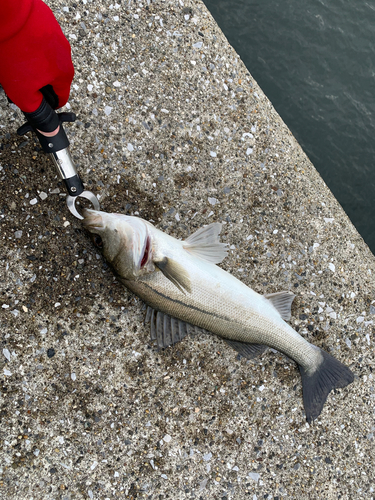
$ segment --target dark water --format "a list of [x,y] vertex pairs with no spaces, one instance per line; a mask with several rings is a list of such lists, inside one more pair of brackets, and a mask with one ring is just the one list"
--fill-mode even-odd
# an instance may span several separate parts
[[375,0],[311,0],[305,3],[298,0],[203,0],[230,42],[299,142],[371,249],[375,254],[375,23]]

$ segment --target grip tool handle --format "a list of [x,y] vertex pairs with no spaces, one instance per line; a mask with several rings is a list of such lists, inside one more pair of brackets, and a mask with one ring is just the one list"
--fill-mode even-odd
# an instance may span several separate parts
[[[77,171],[69,149],[69,142],[62,124],[65,122],[73,122],[77,119],[75,114],[65,112],[57,114],[44,97],[42,103],[36,111],[32,113],[23,113],[28,121],[17,130],[18,135],[23,135],[31,131],[35,132],[44,152],[49,154],[58,172],[64,183],[68,193],[67,200],[67,204],[68,208],[73,215],[79,219],[83,219],[76,208],[75,204],[76,200],[79,196],[87,199],[93,204],[95,210],[100,210],[99,202],[96,196],[91,192],[84,189],[83,183]],[[58,128],[58,131],[56,135],[49,137],[40,132],[52,132]]]

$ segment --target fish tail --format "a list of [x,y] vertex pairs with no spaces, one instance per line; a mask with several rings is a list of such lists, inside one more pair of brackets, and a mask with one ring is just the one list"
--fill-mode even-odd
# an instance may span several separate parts
[[299,365],[302,381],[304,409],[305,407],[306,418],[309,423],[320,415],[321,411],[329,393],[336,388],[342,388],[353,382],[354,376],[349,368],[323,350],[320,350],[323,359],[313,373]]

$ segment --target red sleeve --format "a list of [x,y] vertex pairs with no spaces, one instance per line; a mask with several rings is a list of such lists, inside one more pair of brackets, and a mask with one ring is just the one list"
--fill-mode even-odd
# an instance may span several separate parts
[[0,0],[0,82],[9,98],[24,112],[34,112],[39,106],[42,100],[42,95],[39,90],[47,85],[51,85],[58,97],[58,107],[63,106],[68,100],[71,82],[74,74],[70,46],[51,10],[42,0]]
[[13,36],[20,31],[27,21],[31,11],[34,0],[0,0],[0,42],[2,42]]

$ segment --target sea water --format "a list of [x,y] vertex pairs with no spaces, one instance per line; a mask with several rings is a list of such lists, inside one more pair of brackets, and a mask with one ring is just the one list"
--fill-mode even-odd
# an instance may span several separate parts
[[311,0],[304,2],[297,0],[203,0],[232,45],[299,142],[373,252],[375,253],[375,1]]

